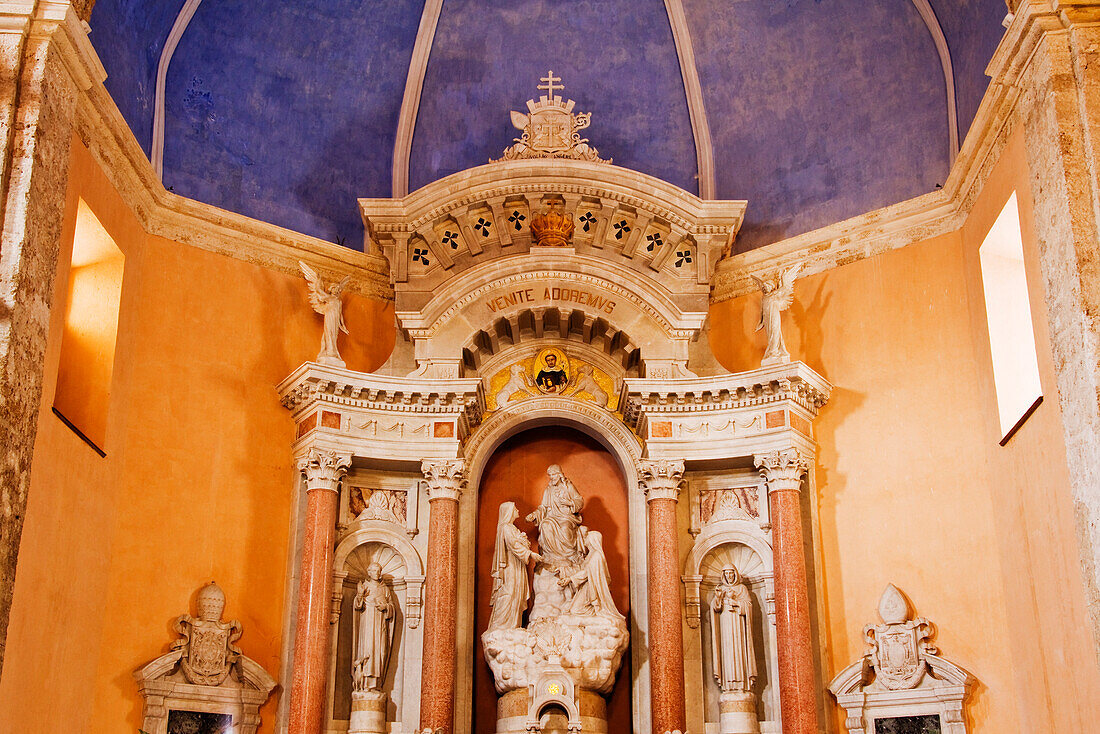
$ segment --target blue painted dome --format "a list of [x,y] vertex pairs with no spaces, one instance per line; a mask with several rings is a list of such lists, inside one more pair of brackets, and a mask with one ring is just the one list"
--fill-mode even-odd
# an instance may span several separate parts
[[[146,153],[153,154],[158,66],[168,63],[163,96],[163,181],[173,192],[357,249],[363,240],[356,198],[392,196],[404,183],[411,189],[499,156],[516,135],[508,111],[522,109],[549,68],[564,80],[564,96],[593,117],[586,135],[603,156],[691,191],[750,203],[738,248],[753,248],[931,191],[946,180],[952,155],[948,109],[955,108],[959,139],[964,138],[987,86],[984,70],[1003,32],[1004,0],[568,0],[389,0],[380,3],[357,0],[99,0],[91,17],[92,39],[108,71],[107,87]],[[699,154],[713,161],[713,188],[700,182]],[[683,33],[674,34],[669,7],[682,9]],[[693,98],[684,79],[695,76],[700,93]],[[426,63],[413,58],[419,40]],[[951,61],[950,87],[945,76],[945,59]]]

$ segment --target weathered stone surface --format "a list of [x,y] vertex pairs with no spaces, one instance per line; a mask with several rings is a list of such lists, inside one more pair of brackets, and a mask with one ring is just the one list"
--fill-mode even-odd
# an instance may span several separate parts
[[5,36],[0,54],[0,104],[3,123],[10,121],[10,135],[3,136],[2,180],[0,254],[0,665],[1,669],[28,488],[41,395],[43,366],[68,173],[70,145],[76,89],[50,36],[35,29],[22,43],[18,36]]
[[1100,244],[1098,222],[1097,150],[1100,145],[1100,29],[1070,24],[1064,16],[1059,25],[1048,25],[1019,83],[1025,94],[1019,113],[1025,129],[1035,205],[1035,223],[1045,286],[1049,325],[1071,479],[1080,557],[1097,654],[1100,658]]
[[89,20],[97,0],[72,0],[72,5],[79,18],[84,21],[88,21]]

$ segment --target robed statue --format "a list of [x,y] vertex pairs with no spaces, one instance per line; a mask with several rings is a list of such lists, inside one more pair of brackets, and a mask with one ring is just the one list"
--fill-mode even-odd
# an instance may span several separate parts
[[384,680],[393,636],[393,625],[397,605],[392,590],[381,578],[381,566],[373,561],[367,568],[367,578],[359,582],[353,608],[358,612],[358,640],[352,672],[354,689],[358,691],[379,690]]
[[791,267],[773,274],[762,280],[754,275],[751,276],[762,290],[761,317],[756,331],[764,330],[768,342],[761,365],[766,366],[790,362],[790,356],[785,346],[782,330],[782,313],[792,305],[794,281],[803,264],[799,263]]
[[749,591],[735,568],[729,567],[722,570],[722,580],[714,591],[711,602],[713,665],[714,676],[722,693],[739,692],[750,693],[757,675],[756,662],[753,646],[751,621],[753,604]]
[[[533,552],[527,535],[515,526],[521,512],[511,500],[500,505],[491,567],[487,571],[492,580],[490,621],[480,637],[486,661],[493,673],[497,693],[538,690],[551,697],[574,696],[572,687],[563,685],[563,676],[568,676],[577,690],[605,696],[611,692],[630,638],[627,623],[611,596],[608,564],[601,533],[583,526],[580,514],[585,501],[557,464],[547,467],[548,482],[538,507],[526,517],[538,525],[538,553]],[[545,698],[532,698],[527,719],[539,721]],[[569,721],[570,732],[581,725],[579,721]],[[529,580],[528,566],[534,560],[534,569]]]
[[346,366],[339,353],[337,343],[340,332],[349,333],[343,318],[342,294],[350,283],[351,275],[346,276],[338,282],[326,288],[318,273],[303,261],[299,261],[300,268],[308,283],[310,302],[315,311],[323,316],[323,330],[321,348],[317,358],[318,363],[340,367]]
[[587,552],[583,561],[574,573],[562,579],[559,583],[563,585],[570,584],[576,589],[568,609],[568,614],[576,616],[602,616],[621,620],[626,618],[618,611],[610,592],[608,567],[602,544],[602,533],[588,529],[582,525],[578,534]]
[[539,531],[539,548],[546,563],[556,569],[577,564],[583,556],[583,547],[578,542],[577,532],[581,522],[580,512],[583,507],[583,498],[570,480],[566,478],[559,465],[553,464],[546,469],[549,480],[540,505],[525,518],[536,523]]
[[514,524],[519,517],[519,513],[514,502],[504,502],[499,509],[492,571],[493,587],[490,602],[492,608],[488,630],[520,628],[529,598],[528,565],[529,560],[542,561],[542,556],[531,551],[529,540]]

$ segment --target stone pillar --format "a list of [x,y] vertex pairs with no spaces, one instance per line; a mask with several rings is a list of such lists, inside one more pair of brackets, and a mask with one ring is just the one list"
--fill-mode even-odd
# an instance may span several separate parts
[[424,611],[424,634],[420,720],[420,728],[443,734],[451,734],[455,708],[457,577],[457,529],[458,501],[466,482],[464,460],[423,461],[422,468],[426,480],[430,511]]
[[790,449],[754,456],[754,462],[767,483],[773,535],[777,641],[778,653],[778,682],[783,734],[818,734],[818,706],[812,649],[807,581],[800,503],[801,478],[809,470],[810,460],[798,450]]
[[1100,659],[1100,491],[1100,338],[1100,240],[1098,168],[1100,164],[1100,7],[1100,2],[1087,0],[1020,2],[1017,14],[990,67],[994,83],[1018,88],[1017,114],[1025,133],[1040,261],[1045,286],[1049,333],[1063,424],[1080,556],[1096,654]]
[[321,734],[324,727],[330,640],[331,602],[333,583],[333,561],[338,502],[338,487],[352,461],[350,455],[312,449],[299,466],[306,479],[307,501],[295,632],[289,726],[289,734]]
[[28,494],[34,444],[41,401],[44,357],[52,304],[63,213],[66,195],[71,138],[77,91],[91,84],[89,76],[77,81],[72,74],[83,69],[72,53],[76,43],[87,43],[87,38],[65,39],[64,19],[69,11],[68,2],[16,0],[0,7],[0,142],[0,384],[0,542],[0,670],[3,660],[19,547]]
[[651,682],[652,727],[655,734],[686,730],[683,631],[683,618],[680,588],[680,563],[678,543],[677,503],[684,470],[684,460],[642,460],[639,467],[640,487],[644,491],[648,510],[648,624]]

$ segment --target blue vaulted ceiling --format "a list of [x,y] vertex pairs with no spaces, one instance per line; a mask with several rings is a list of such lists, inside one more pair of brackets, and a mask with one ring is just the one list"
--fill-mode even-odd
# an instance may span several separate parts
[[[750,201],[739,248],[752,248],[930,191],[945,180],[949,165],[947,91],[933,38],[911,0],[682,0],[713,145],[717,197]],[[424,0],[204,0],[178,43],[165,83],[164,184],[182,195],[355,248],[361,247],[362,231],[355,199],[390,195],[399,116]],[[698,193],[696,147],[681,68],[664,0],[444,0],[429,57],[412,138],[408,175],[411,189],[498,156],[516,135],[508,113],[536,94],[537,79],[551,69],[564,80],[566,96],[594,115],[587,136],[604,157]],[[91,21],[91,37],[108,71],[107,87],[146,153],[151,151],[156,70],[163,46],[185,0],[98,0]],[[1004,0],[930,0],[951,52],[961,138],[966,133],[987,85],[984,69],[1003,32]]]
[[551,69],[564,80],[564,97],[576,100],[576,112],[592,112],[592,126],[584,133],[605,158],[611,157],[616,164],[647,173],[697,193],[695,148],[677,53],[662,0],[581,0],[564,4],[550,0],[452,0],[445,2],[428,67],[412,151],[410,185],[414,189],[453,172],[489,161],[520,134],[510,123],[509,109],[526,111],[525,100],[538,95],[537,81]]

